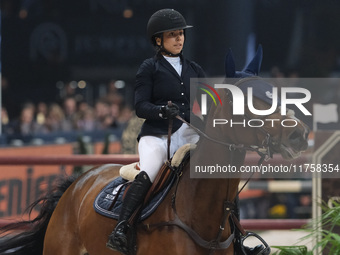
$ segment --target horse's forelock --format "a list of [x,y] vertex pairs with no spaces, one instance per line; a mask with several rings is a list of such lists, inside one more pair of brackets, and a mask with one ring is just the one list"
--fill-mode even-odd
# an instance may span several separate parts
[[[287,108],[286,115],[287,117],[291,118],[295,118],[295,111],[291,109]],[[281,113],[281,105],[279,108],[279,109]]]

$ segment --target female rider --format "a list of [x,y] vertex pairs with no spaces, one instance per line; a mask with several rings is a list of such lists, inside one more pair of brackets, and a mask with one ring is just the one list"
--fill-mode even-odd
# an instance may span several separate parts
[[[140,67],[136,75],[135,94],[135,108],[137,116],[145,120],[138,137],[138,146],[140,162],[140,172],[135,179],[126,193],[116,228],[110,235],[107,247],[128,254],[127,232],[129,228],[128,221],[135,209],[142,204],[145,196],[161,167],[167,159],[167,143],[169,119],[173,119],[173,123],[171,139],[170,153],[171,157],[177,149],[186,143],[196,143],[199,138],[198,134],[186,124],[175,118],[176,114],[189,122],[191,113],[190,108],[190,78],[205,76],[203,69],[196,63],[184,58],[182,52],[185,41],[185,30],[193,26],[187,25],[183,16],[178,12],[172,9],[163,9],[154,13],[150,18],[147,25],[147,34],[156,50],[156,55],[152,58],[146,59]],[[169,100],[172,104],[168,105]]]

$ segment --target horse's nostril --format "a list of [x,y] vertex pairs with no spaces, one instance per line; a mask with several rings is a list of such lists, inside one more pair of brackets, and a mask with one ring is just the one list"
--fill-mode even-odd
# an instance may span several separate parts
[[300,130],[296,130],[289,135],[289,139],[290,145],[296,149],[297,150],[306,150],[308,145],[307,143],[308,135],[309,132],[307,132]]
[[290,134],[289,139],[292,140],[296,140],[301,138],[302,137],[300,133],[298,131],[294,131],[294,132]]

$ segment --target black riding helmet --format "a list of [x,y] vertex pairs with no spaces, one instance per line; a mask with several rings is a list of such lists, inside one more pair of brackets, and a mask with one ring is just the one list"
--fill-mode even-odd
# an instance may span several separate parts
[[150,39],[151,39],[153,46],[157,46],[155,39],[155,37],[161,37],[161,33],[169,31],[178,30],[190,28],[192,27],[191,25],[187,25],[186,21],[182,15],[177,11],[173,9],[161,9],[153,14],[150,18],[147,25],[147,34]]

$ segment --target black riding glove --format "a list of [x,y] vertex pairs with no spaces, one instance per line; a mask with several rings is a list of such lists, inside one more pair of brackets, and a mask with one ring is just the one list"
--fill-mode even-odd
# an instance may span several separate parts
[[161,106],[160,112],[160,116],[165,119],[171,119],[176,117],[179,113],[179,108],[176,104],[172,103],[171,105],[167,105]]

